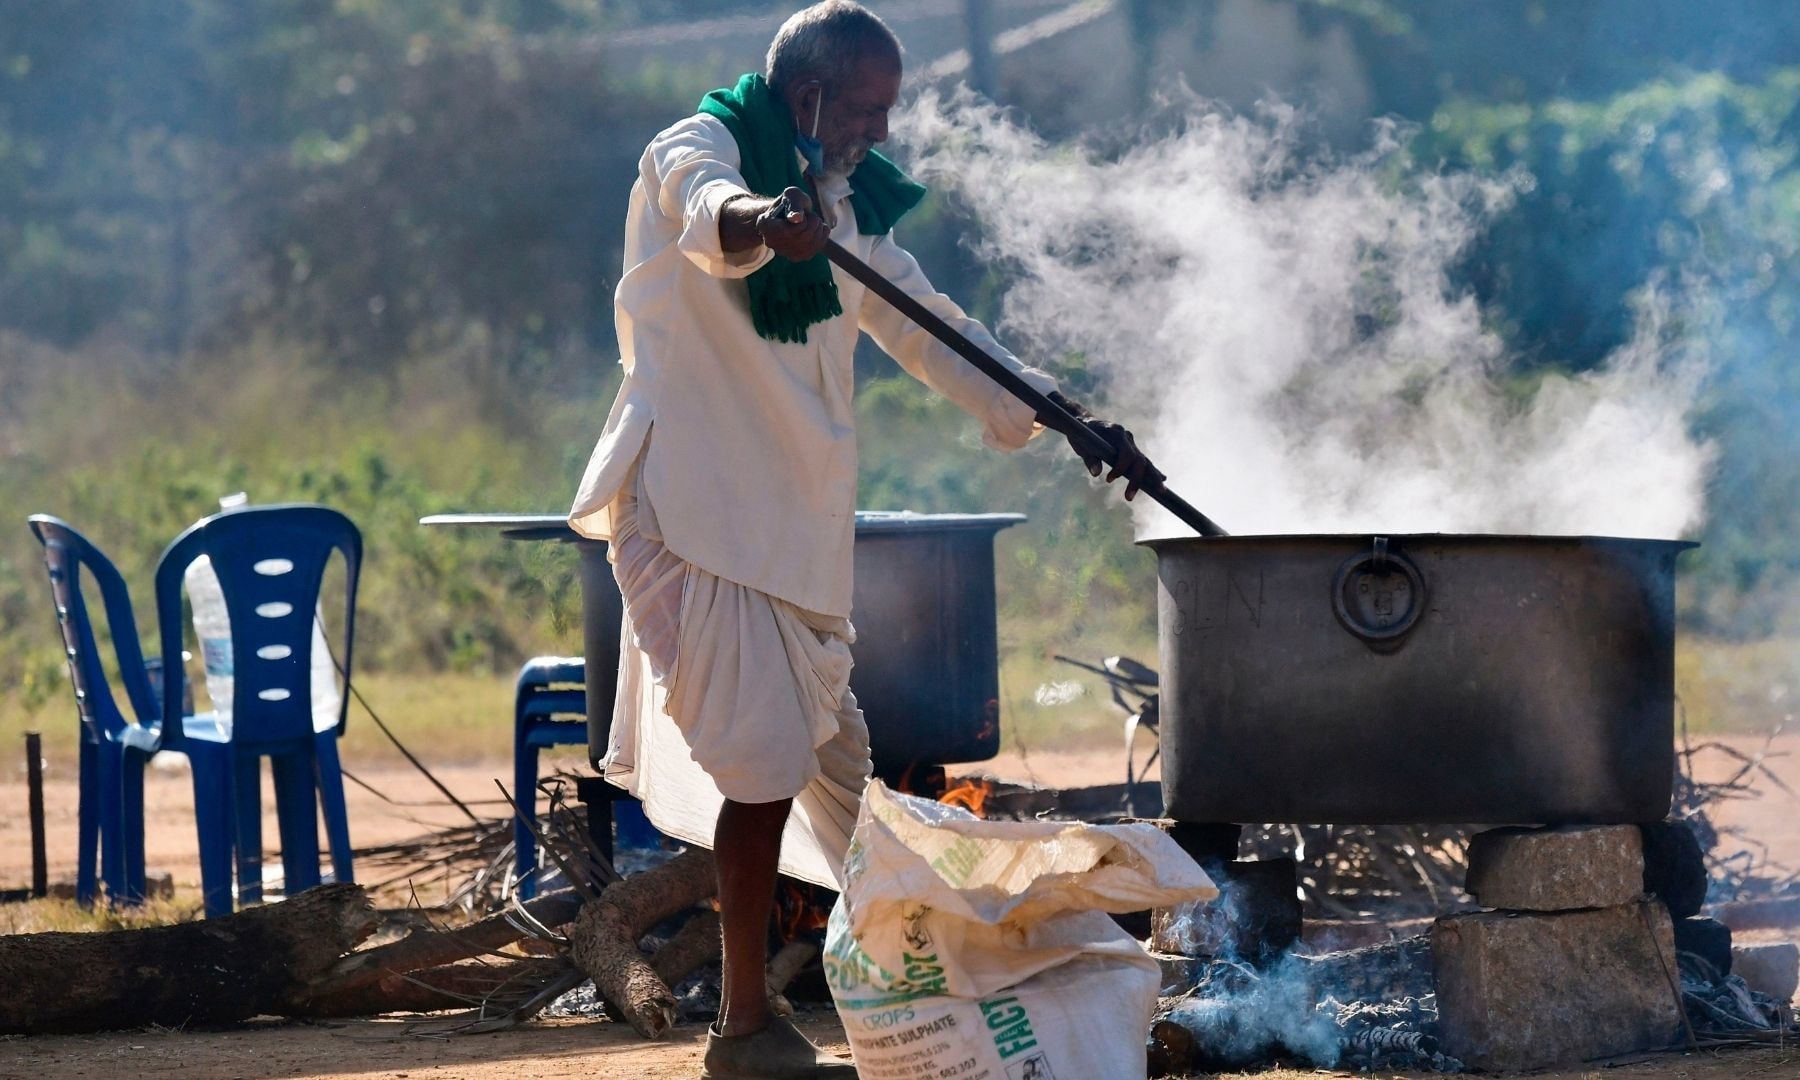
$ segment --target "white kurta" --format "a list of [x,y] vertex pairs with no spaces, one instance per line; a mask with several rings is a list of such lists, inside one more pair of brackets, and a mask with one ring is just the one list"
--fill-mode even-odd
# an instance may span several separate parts
[[[609,541],[626,607],[619,684],[605,775],[643,800],[648,817],[666,834],[705,845],[724,797],[750,802],[796,799],[782,851],[783,872],[825,884],[836,883],[868,767],[868,732],[848,686],[852,571],[857,464],[852,397],[854,348],[859,331],[868,332],[903,368],[982,421],[986,443],[1002,450],[1020,447],[1038,430],[1033,412],[852,279],[833,269],[844,315],[810,326],[806,344],[770,342],[755,334],[741,280],[772,257],[765,247],[735,255],[722,251],[718,213],[728,198],[747,193],[735,140],[719,120],[698,114],[662,132],[646,149],[628,209],[624,275],[614,299],[625,377],[570,511],[570,523],[579,534]],[[914,259],[891,238],[858,234],[844,179],[819,191],[832,237],[1043,391],[1056,388],[1049,376],[1020,364],[947,297],[933,290]]]
[[[660,133],[645,151],[628,206],[623,276],[614,301],[625,378],[572,505],[570,523],[582,536],[611,539],[608,507],[641,455],[645,484],[669,550],[711,573],[781,598],[811,612],[850,615],[857,461],[852,398],[854,345],[864,330],[906,370],[983,422],[986,442],[1000,450],[1022,447],[1035,431],[1035,414],[969,364],[836,268],[832,268],[844,315],[810,327],[804,345],[759,338],[749,316],[744,278],[772,257],[765,247],[735,256],[723,252],[718,232],[718,210],[732,196],[746,194],[735,141],[720,120],[697,114]],[[833,238],[1043,391],[1055,388],[1050,376],[1024,367],[948,297],[935,291],[912,256],[891,237],[858,234],[845,180],[835,180],[820,192]]]

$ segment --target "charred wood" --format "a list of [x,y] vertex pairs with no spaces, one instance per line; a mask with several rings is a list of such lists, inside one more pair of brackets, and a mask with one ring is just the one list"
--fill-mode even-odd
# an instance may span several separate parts
[[1394,1001],[1423,998],[1434,992],[1430,937],[1422,934],[1405,940],[1299,959],[1315,999],[1331,997],[1343,1002],[1362,1001]]

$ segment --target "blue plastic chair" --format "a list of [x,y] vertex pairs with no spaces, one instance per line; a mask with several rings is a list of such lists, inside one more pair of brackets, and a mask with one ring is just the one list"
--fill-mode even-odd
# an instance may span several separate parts
[[[515,754],[514,797],[521,813],[530,812],[535,820],[540,749],[556,745],[586,744],[587,740],[584,657],[538,657],[527,662],[520,671],[515,698]],[[638,801],[621,792],[610,807],[618,847],[652,848],[663,839],[646,818]],[[537,895],[538,846],[531,830],[516,814],[513,821],[516,891],[523,900]],[[590,802],[589,813],[596,809]]]
[[[233,665],[233,707],[228,742],[235,829],[201,829],[202,868],[236,854],[240,901],[261,899],[260,758],[269,757],[274,781],[286,892],[290,896],[321,883],[318,817],[324,815],[335,881],[354,881],[342,772],[335,742],[343,731],[349,698],[345,693],[336,726],[317,732],[313,718],[310,665],[314,617],[326,564],[334,550],[344,558],[346,591],[341,657],[341,675],[348,684],[353,656],[355,599],[362,551],[361,534],[346,516],[330,508],[312,505],[270,505],[227,510],[196,523],[180,535],[163,554],[156,573],[156,600],[164,655],[179,655],[183,637],[182,594],[185,569],[202,554],[210,558],[230,616]],[[181,732],[179,703],[163,702],[164,733]],[[208,915],[232,910],[229,893],[217,898],[208,887]]]
[[[540,657],[527,661],[519,673],[515,694],[514,795],[520,814],[535,813],[540,748],[557,745],[585,744],[587,740],[585,690],[585,663],[582,657]],[[518,814],[513,822],[517,892],[524,899],[536,896],[538,852],[535,836]]]
[[[145,894],[143,767],[158,749],[191,750],[197,819],[200,833],[229,829],[228,758],[216,747],[205,743],[193,748],[165,737],[167,716],[160,689],[148,676],[127,585],[109,558],[75,528],[50,515],[32,515],[27,522],[42,546],[80,718],[77,902],[90,905],[97,894],[97,878],[105,882],[109,896],[122,903],[140,903]],[[97,586],[112,635],[119,670],[136,723],[125,720],[105,673],[82,591],[81,570],[85,567]],[[222,867],[203,863],[203,888],[209,897],[221,888],[229,911],[229,853]],[[183,683],[175,680],[168,707],[191,728],[204,731],[211,722],[211,716],[183,717]]]

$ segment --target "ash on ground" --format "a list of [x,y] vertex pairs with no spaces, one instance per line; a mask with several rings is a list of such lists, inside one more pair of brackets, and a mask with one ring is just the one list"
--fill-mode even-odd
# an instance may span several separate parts
[[1173,961],[1170,972],[1185,991],[1162,1000],[1149,1038],[1152,1074],[1234,1070],[1281,1061],[1295,1061],[1322,1068],[1464,1071],[1462,1063],[1440,1052],[1437,1040],[1437,1007],[1430,976],[1428,940],[1422,936],[1392,943],[1314,957],[1289,954],[1262,968],[1231,959]]
[[[1438,1040],[1438,1009],[1432,981],[1429,938],[1422,935],[1387,944],[1315,956],[1290,954],[1261,969],[1236,960],[1165,957],[1165,991],[1184,989],[1161,999],[1150,1034],[1151,1075],[1237,1070],[1287,1061],[1319,1068],[1463,1072],[1463,1063],[1441,1052]],[[1682,1003],[1694,1037],[1703,1040],[1779,1032],[1792,1021],[1781,1002],[1751,989],[1737,975],[1720,975],[1703,957],[1684,951],[1679,954]]]
[[[679,1021],[710,1023],[718,1014],[720,999],[719,993],[721,974],[717,965],[713,964],[699,970],[671,991],[676,999]],[[542,1015],[550,1017],[577,1017],[591,1019],[610,1019],[606,1007],[590,979],[558,998],[544,1010]]]
[[1682,1001],[1688,1022],[1697,1034],[1728,1037],[1736,1034],[1778,1032],[1791,1023],[1787,1008],[1773,997],[1751,989],[1739,975],[1721,975],[1703,956],[1683,951],[1678,954]]

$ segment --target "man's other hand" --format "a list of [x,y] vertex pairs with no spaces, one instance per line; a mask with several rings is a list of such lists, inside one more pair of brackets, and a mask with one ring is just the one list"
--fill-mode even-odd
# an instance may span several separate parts
[[774,253],[795,262],[806,262],[822,252],[830,233],[821,218],[814,212],[812,199],[799,187],[788,187],[756,217],[756,230],[761,239]]
[[[1104,478],[1108,484],[1122,477],[1128,482],[1124,498],[1129,502],[1143,487],[1161,484],[1166,475],[1156,468],[1137,446],[1133,434],[1121,425],[1095,417],[1083,407],[1054,391],[1050,396],[1053,402],[1075,417],[1091,432],[1109,445],[1114,452],[1115,462]],[[1092,452],[1087,442],[1072,434],[1068,434],[1071,446],[1087,467],[1091,475],[1099,476],[1106,464],[1104,459]]]

